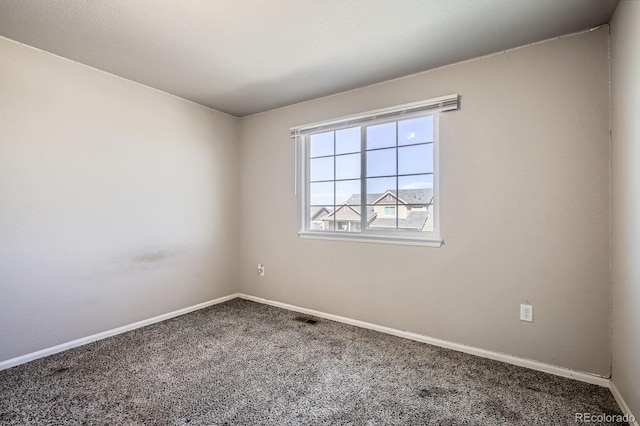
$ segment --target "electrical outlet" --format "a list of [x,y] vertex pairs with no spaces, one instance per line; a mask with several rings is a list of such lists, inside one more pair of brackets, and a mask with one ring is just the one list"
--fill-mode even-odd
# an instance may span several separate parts
[[265,276],[265,268],[263,264],[258,264],[257,266],[258,276],[263,277]]
[[533,306],[531,305],[521,304],[520,307],[520,320],[523,321],[529,322],[533,322]]

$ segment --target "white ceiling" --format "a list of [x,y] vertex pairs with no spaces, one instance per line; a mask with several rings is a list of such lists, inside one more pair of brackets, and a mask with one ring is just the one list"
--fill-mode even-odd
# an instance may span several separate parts
[[0,0],[0,35],[159,89],[236,116],[243,116],[343,91],[608,23],[619,0]]

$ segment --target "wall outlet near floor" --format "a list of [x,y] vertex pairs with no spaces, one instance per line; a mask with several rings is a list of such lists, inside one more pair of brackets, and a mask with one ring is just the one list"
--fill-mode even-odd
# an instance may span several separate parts
[[265,268],[263,264],[259,263],[257,266],[258,276],[263,277],[265,276]]
[[533,306],[531,305],[521,304],[520,307],[520,320],[522,321],[533,322]]

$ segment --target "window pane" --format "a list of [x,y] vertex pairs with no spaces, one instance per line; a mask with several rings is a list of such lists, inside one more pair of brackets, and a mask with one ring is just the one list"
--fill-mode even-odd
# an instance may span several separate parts
[[335,157],[336,161],[336,179],[341,179],[360,178],[361,154],[352,154],[350,155],[343,155]]
[[330,213],[333,212],[333,204],[328,206],[311,206],[309,210],[309,229],[316,231],[323,231],[328,229],[332,220]]
[[401,121],[398,122],[398,145],[414,144],[428,142],[433,142],[434,138],[433,133],[433,116],[428,116],[426,117],[422,117]]
[[395,176],[390,178],[379,178],[367,179],[367,203],[372,204],[386,192],[389,191],[395,195],[396,193],[396,180]]
[[398,215],[398,229],[405,231],[433,231],[433,219],[432,215],[433,209],[432,205],[419,204],[417,205],[409,204],[401,206]]
[[359,232],[361,228],[360,213],[359,207],[348,205],[347,204],[338,207],[335,214],[335,231],[355,232]]
[[353,128],[345,129],[336,131],[336,154],[339,154],[355,152],[360,152],[361,148],[361,127],[355,127]]
[[310,156],[315,157],[329,155],[334,155],[334,132],[327,132],[325,133],[311,135],[310,140]]
[[[398,178],[399,188],[399,196],[402,201],[407,204],[402,207],[399,213],[399,229],[403,230],[424,231],[433,231],[433,174],[420,175],[401,177]],[[403,216],[403,209],[407,211]]]
[[408,174],[433,172],[433,144],[427,144],[423,145],[420,145],[398,148],[398,162],[399,174]]
[[406,219],[399,218],[399,229],[411,231],[416,231],[431,232],[434,228],[433,205],[429,204],[430,205],[419,204],[421,205],[408,205],[404,206],[407,210],[407,215]]
[[433,188],[421,188],[419,189],[399,189],[399,197],[402,204],[422,205],[424,206],[433,203]]
[[374,211],[374,210],[373,206],[366,206],[367,208],[367,224],[371,223],[376,218],[376,214]]
[[359,206],[360,204],[361,185],[359,179],[355,180],[342,181],[336,182],[336,205],[340,205],[344,203],[347,203],[353,206]]
[[367,176],[371,177],[374,176],[396,175],[396,148],[395,148],[372,151],[367,152]]
[[309,199],[311,205],[334,205],[334,182],[323,182],[321,183],[310,183],[310,195]]
[[396,206],[386,206],[378,204],[368,206],[373,212],[367,224],[368,228],[374,230],[395,230],[396,228],[398,209]]
[[386,147],[396,146],[396,123],[394,122],[384,124],[371,126],[367,127],[366,138],[366,149],[372,149]]
[[324,158],[310,159],[310,181],[330,180],[334,179],[334,157],[322,157]]

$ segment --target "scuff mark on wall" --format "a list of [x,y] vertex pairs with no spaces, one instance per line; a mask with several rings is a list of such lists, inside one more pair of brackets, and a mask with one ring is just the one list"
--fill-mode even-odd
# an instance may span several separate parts
[[159,262],[173,255],[172,251],[166,250],[157,250],[153,251],[150,251],[137,256],[133,258],[134,262],[146,264]]

